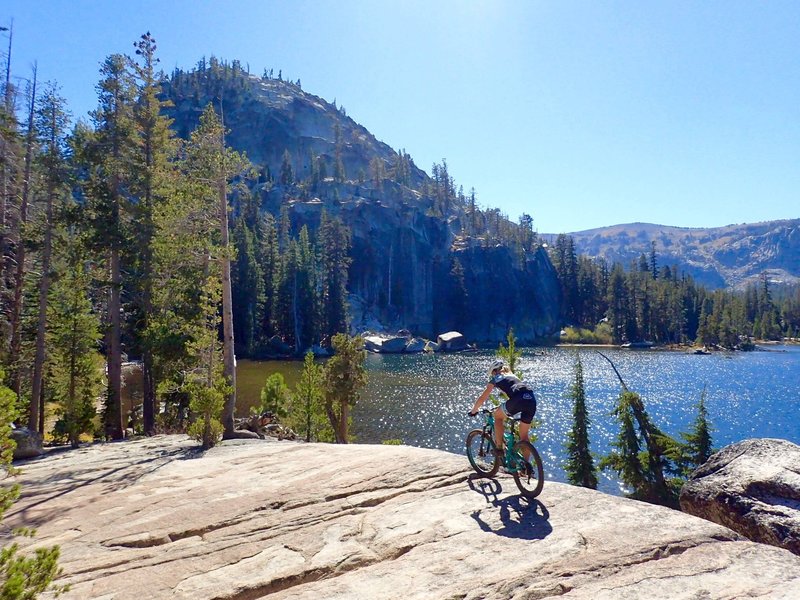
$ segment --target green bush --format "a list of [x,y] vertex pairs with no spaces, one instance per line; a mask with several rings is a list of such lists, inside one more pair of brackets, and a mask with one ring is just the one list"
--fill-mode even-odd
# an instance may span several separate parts
[[573,344],[599,344],[606,345],[612,343],[612,339],[610,326],[606,323],[602,323],[593,331],[589,329],[569,327],[565,328],[565,335],[561,335],[561,342]]

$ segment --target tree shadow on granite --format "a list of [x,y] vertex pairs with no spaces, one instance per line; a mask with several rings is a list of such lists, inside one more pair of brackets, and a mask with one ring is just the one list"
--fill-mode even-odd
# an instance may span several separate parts
[[481,530],[505,537],[529,540],[543,539],[552,532],[552,527],[549,522],[549,512],[543,503],[536,499],[530,500],[520,495],[500,497],[502,490],[500,483],[494,479],[484,479],[470,478],[468,487],[484,496],[487,501],[487,508],[474,512],[470,515],[478,524]]
[[[34,483],[22,481],[21,497],[14,510],[7,513],[8,518],[14,516],[23,520],[25,526],[36,526],[55,518],[63,508],[54,508],[51,514],[41,511],[41,506],[81,488],[92,485],[102,485],[104,493],[125,490],[145,476],[153,473],[173,461],[190,459],[202,456],[202,449],[198,447],[178,447],[161,450],[156,455],[131,464],[122,462],[118,465],[112,464],[104,468],[92,463],[85,466],[59,469],[49,476],[38,480]],[[31,516],[31,510],[39,507],[35,518]]]

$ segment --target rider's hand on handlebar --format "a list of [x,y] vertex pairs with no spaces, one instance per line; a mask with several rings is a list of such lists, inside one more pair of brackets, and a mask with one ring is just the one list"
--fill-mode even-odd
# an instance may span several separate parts
[[476,411],[470,411],[469,413],[468,411],[468,416],[473,417],[477,416],[478,412]]

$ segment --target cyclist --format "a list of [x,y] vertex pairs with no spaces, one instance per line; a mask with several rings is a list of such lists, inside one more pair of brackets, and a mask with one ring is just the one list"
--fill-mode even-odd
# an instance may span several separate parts
[[489,381],[484,390],[475,402],[469,414],[472,417],[476,416],[480,408],[486,401],[496,386],[509,398],[494,411],[494,429],[496,444],[496,453],[501,456],[504,454],[503,444],[504,422],[506,417],[510,417],[517,413],[521,413],[521,418],[519,426],[519,435],[521,440],[529,442],[529,429],[536,411],[536,400],[532,388],[515,376],[508,366],[501,360],[495,360],[489,370]]

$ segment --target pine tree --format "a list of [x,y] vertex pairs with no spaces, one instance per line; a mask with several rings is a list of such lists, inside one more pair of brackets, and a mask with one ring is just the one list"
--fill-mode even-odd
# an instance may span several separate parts
[[98,108],[93,114],[95,132],[79,132],[79,143],[74,145],[79,151],[77,158],[80,164],[85,165],[86,175],[82,183],[88,201],[94,235],[94,247],[106,254],[109,275],[107,289],[108,294],[107,317],[109,323],[106,343],[108,388],[104,413],[106,434],[114,439],[122,439],[124,435],[124,418],[121,405],[122,309],[121,296],[123,284],[122,277],[122,251],[127,245],[127,233],[124,226],[125,217],[130,211],[128,198],[123,194],[131,179],[132,158],[135,146],[135,127],[133,113],[135,86],[125,57],[117,54],[107,58],[101,66],[101,80],[98,86]]
[[285,150],[283,154],[281,167],[280,168],[280,183],[285,186],[291,186],[294,182],[294,173],[291,161],[291,156],[288,150]]
[[265,383],[260,392],[260,402],[258,410],[261,413],[266,412],[270,412],[281,418],[285,418],[289,413],[291,405],[291,393],[285,382],[283,375],[277,371],[266,378]]
[[289,413],[288,425],[308,442],[317,441],[333,441],[333,431],[325,413],[325,407],[324,368],[316,363],[313,353],[308,352],[305,356],[302,370],[294,391]]
[[147,31],[134,45],[136,54],[140,62],[132,64],[137,96],[134,108],[135,139],[136,143],[133,159],[133,189],[138,197],[136,203],[132,206],[135,246],[138,254],[135,260],[138,265],[136,302],[139,315],[136,334],[138,338],[143,338],[142,351],[143,397],[143,422],[145,434],[152,435],[155,430],[155,407],[157,382],[155,378],[153,350],[146,337],[152,312],[153,278],[153,239],[155,235],[154,213],[156,204],[164,201],[166,179],[174,164],[173,159],[176,145],[173,140],[174,134],[170,127],[172,121],[162,114],[172,103],[160,100],[162,73],[155,70],[159,60],[155,57],[156,45],[155,39]]
[[343,333],[337,333],[332,339],[334,355],[325,366],[325,410],[334,433],[336,443],[347,443],[350,417],[350,408],[357,402],[361,388],[366,384],[367,378],[364,364],[366,357],[362,341],[356,337],[351,337]]
[[570,395],[574,402],[573,413],[573,426],[568,435],[567,451],[568,459],[566,466],[566,472],[570,484],[596,489],[598,483],[596,469],[590,450],[589,430],[591,423],[587,412],[583,371],[582,363],[579,356],[576,356],[575,367],[575,376]]
[[688,476],[692,470],[707,462],[710,457],[714,452],[712,446],[711,426],[708,420],[707,410],[705,405],[706,393],[706,388],[704,387],[699,399],[697,407],[697,416],[692,426],[689,431],[681,434],[684,441],[683,453],[684,459],[684,475]]
[[103,362],[98,350],[100,339],[100,325],[98,317],[93,313],[88,293],[90,278],[80,240],[73,233],[68,236],[66,263],[61,276],[54,286],[49,313],[49,346],[51,350],[49,370],[53,398],[60,404],[58,428],[66,434],[73,448],[78,447],[80,435],[84,433],[93,433],[93,420],[96,412],[94,403],[102,388]]
[[67,181],[66,132],[69,116],[65,108],[65,101],[59,94],[56,84],[50,84],[41,96],[37,113],[37,129],[41,150],[38,160],[44,181],[46,204],[44,216],[44,236],[41,257],[41,275],[39,283],[39,307],[28,427],[33,431],[39,430],[44,370],[46,354],[45,349],[48,297],[52,275],[51,268],[53,231],[55,226],[55,219],[60,207],[56,205],[69,190],[65,185]]
[[344,333],[348,331],[347,302],[347,288],[349,267],[352,261],[349,255],[351,244],[351,232],[339,218],[331,218],[323,211],[317,238],[318,254],[320,258],[320,284],[322,303],[322,323],[321,332],[324,337],[329,340],[337,333]]
[[344,182],[346,177],[344,162],[342,156],[343,148],[343,144],[341,128],[339,122],[337,121],[334,128],[334,178],[335,182]]
[[516,373],[517,364],[521,358],[521,353],[516,346],[516,339],[512,328],[509,328],[507,335],[507,340],[508,346],[499,345],[496,355],[503,359],[513,373]]
[[261,264],[257,261],[256,250],[257,239],[254,232],[249,228],[244,215],[240,215],[234,228],[233,237],[236,254],[236,259],[232,273],[233,311],[236,316],[234,323],[234,337],[236,341],[237,353],[252,356],[256,353],[263,321],[262,311],[264,307],[264,288],[265,282]]
[[22,339],[22,324],[26,265],[26,228],[30,198],[32,192],[34,147],[36,139],[35,114],[37,81],[36,76],[36,68],[34,65],[29,91],[29,103],[27,124],[25,134],[25,152],[20,201],[16,225],[16,249],[14,257],[16,264],[13,288],[13,298],[10,317],[11,339],[9,356],[11,360],[11,387],[19,397],[21,390],[21,365],[18,361],[21,355]]

